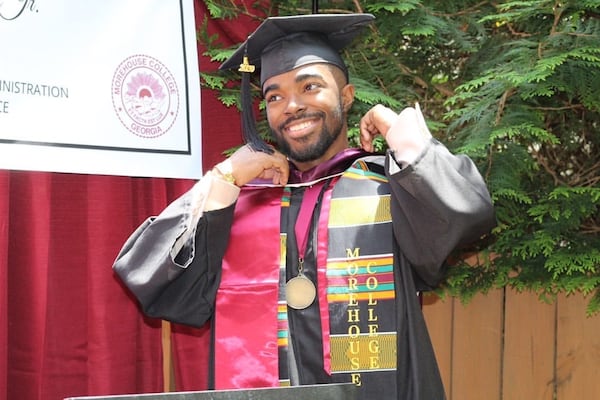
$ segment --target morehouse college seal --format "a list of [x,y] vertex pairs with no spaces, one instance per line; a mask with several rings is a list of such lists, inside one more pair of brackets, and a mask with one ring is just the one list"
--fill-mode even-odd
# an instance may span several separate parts
[[175,78],[164,64],[155,58],[145,55],[134,55],[124,60],[115,71],[112,82],[112,99],[114,108],[120,120],[127,129],[136,135],[147,138],[154,138],[165,134],[172,126],[177,116],[179,107],[179,96]]

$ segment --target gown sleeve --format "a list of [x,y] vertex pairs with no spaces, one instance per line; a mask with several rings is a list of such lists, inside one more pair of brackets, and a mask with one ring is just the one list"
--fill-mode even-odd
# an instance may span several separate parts
[[235,203],[223,209],[204,212],[195,226],[193,233],[183,244],[180,250],[173,252],[173,247],[188,229],[191,203],[191,191],[171,203],[159,216],[150,218],[140,225],[125,243],[114,262],[113,269],[125,285],[137,299],[145,315],[193,326],[201,326],[211,317],[214,307],[214,302],[221,275],[221,262],[227,246]]
[[445,273],[445,261],[449,254],[457,247],[474,241],[490,231],[496,224],[495,214],[490,197],[484,181],[471,159],[463,155],[453,155],[439,142],[432,137],[421,155],[414,162],[402,169],[397,165],[391,152],[386,156],[386,168],[388,172],[393,195],[391,208],[394,234],[397,244],[412,266],[418,290],[429,289],[439,284]]

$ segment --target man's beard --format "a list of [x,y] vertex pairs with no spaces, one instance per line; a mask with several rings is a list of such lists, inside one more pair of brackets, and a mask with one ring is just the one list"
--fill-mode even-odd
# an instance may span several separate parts
[[278,149],[291,160],[299,162],[307,162],[316,160],[323,156],[329,148],[336,140],[342,132],[345,117],[342,104],[339,104],[337,108],[332,113],[331,117],[334,123],[331,131],[325,122],[326,116],[324,112],[318,112],[307,114],[302,114],[291,118],[287,120],[278,128],[280,132],[283,126],[297,119],[306,118],[321,118],[323,121],[323,127],[319,135],[319,139],[315,144],[298,151],[292,149],[288,141],[286,141],[282,135],[271,129],[273,137],[277,140]]

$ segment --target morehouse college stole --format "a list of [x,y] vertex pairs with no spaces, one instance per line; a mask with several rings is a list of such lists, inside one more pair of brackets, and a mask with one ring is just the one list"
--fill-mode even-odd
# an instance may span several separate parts
[[366,389],[368,393],[365,398],[388,398],[383,393],[395,393],[397,352],[396,345],[396,316],[392,245],[393,237],[391,218],[391,197],[388,185],[380,185],[388,181],[386,177],[372,171],[364,161],[359,160],[339,178],[333,190],[329,214],[329,240],[326,264],[327,286],[327,297],[329,308],[331,372],[336,381],[350,381]]

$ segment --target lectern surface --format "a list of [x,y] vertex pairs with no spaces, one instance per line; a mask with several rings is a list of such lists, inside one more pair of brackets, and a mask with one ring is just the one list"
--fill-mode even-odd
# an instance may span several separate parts
[[347,384],[330,384],[254,389],[243,389],[227,390],[184,392],[155,393],[122,395],[100,396],[68,397],[64,400],[356,400],[356,385],[348,383]]

